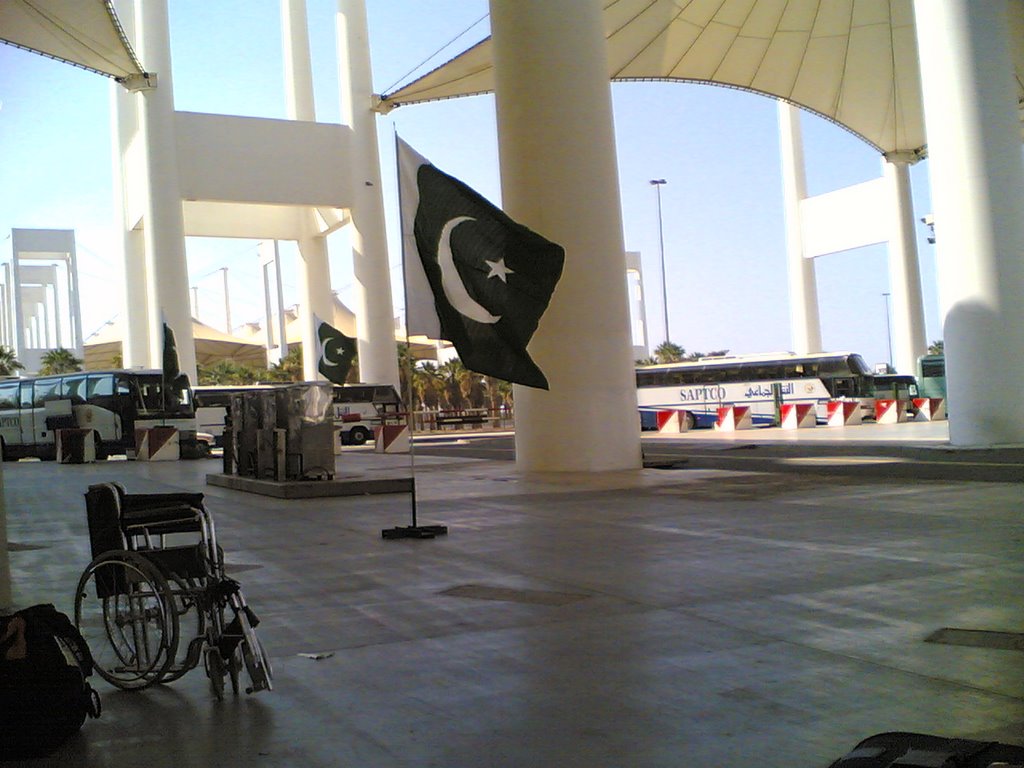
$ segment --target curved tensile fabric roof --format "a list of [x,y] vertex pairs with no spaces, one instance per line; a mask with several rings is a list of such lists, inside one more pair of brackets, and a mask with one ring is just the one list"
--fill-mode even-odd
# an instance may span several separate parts
[[[208,365],[223,360],[231,360],[237,363],[266,367],[266,348],[260,343],[228,334],[211,327],[193,318],[192,323],[197,364]],[[123,324],[110,323],[84,344],[84,367],[89,370],[115,367],[113,361],[116,355],[122,354],[124,333]]]
[[[926,143],[912,0],[602,0],[611,79],[618,81],[667,80],[715,84],[754,92],[788,101],[843,126],[883,153],[898,152],[922,153]],[[380,108],[490,92],[494,86],[491,38],[487,38],[446,64],[382,98]],[[1024,99],[1024,0],[1009,0],[1019,99]]]
[[0,41],[110,77],[122,83],[147,75],[130,45],[110,0],[3,0],[0,4]]

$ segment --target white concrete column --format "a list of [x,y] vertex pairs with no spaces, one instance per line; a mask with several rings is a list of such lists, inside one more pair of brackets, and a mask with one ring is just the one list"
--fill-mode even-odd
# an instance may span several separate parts
[[[125,368],[149,366],[149,304],[147,300],[147,282],[144,235],[129,217],[127,195],[129,177],[133,171],[128,162],[129,149],[138,129],[137,97],[112,81],[111,86],[112,119],[114,212],[121,234],[120,244],[123,277],[120,315],[118,324],[122,333],[122,363]],[[126,21],[131,19],[130,15],[123,14],[119,17]]]
[[[300,294],[300,318],[302,333],[304,378],[309,381],[323,380],[318,370],[316,329],[313,320],[314,315],[329,323],[333,323],[333,297],[331,290],[329,255],[326,240],[318,235],[314,208],[298,212],[300,231],[305,233],[299,240],[300,257],[297,262]],[[285,73],[285,83],[288,117],[293,120],[316,121],[306,7],[305,0],[281,0],[281,9]]]
[[883,175],[891,195],[892,229],[888,243],[889,283],[893,301],[893,344],[894,366],[898,373],[913,375],[916,370],[916,359],[927,352],[923,300],[909,169],[910,159],[889,155],[883,162]]
[[801,216],[801,203],[807,196],[799,109],[787,103],[778,101],[778,112],[787,252],[791,338],[794,353],[803,354],[822,351],[822,345],[815,271],[813,259],[804,257]]
[[639,468],[641,461],[638,416],[625,275],[625,256],[607,55],[599,0],[490,0],[494,52],[496,105],[504,208],[510,217],[565,248],[564,272],[528,350],[549,381],[551,391],[515,386],[517,466],[526,471],[607,471]]
[[284,59],[285,86],[288,118],[292,120],[315,121],[315,103],[314,99],[306,4],[305,0],[281,0],[281,12]]
[[954,445],[991,445],[1024,442],[1024,409],[1020,405],[1020,382],[1024,380],[1024,173],[1006,0],[914,0],[929,155],[946,368],[950,440]]
[[399,388],[399,379],[391,282],[380,173],[379,152],[373,103],[372,79],[365,0],[338,0],[337,33],[340,67],[339,80],[342,122],[352,128],[352,196],[350,238],[353,257],[360,379],[365,382],[390,383]]
[[175,334],[180,370],[196,382],[196,359],[190,309],[183,215],[176,154],[175,119],[168,20],[166,0],[136,0],[136,19],[139,56],[149,70],[157,73],[158,85],[155,89],[142,91],[136,98],[141,100],[139,111],[140,132],[145,148],[145,172],[147,197],[144,225],[149,315],[149,366],[162,368],[163,331],[162,324],[165,320]]
[[[277,241],[261,241],[258,248],[258,255],[264,286],[266,321],[265,333],[268,362],[277,364],[288,355],[288,347],[286,335],[286,323],[284,309],[279,245]],[[272,277],[274,286],[273,293],[271,287]],[[275,345],[275,334],[278,340]]]
[[[313,320],[314,315],[322,320],[333,324],[333,295],[330,291],[330,272],[326,238],[311,235],[301,238],[298,242],[299,251],[298,270],[300,296],[305,299],[300,306],[300,319],[302,331],[304,380],[314,381],[323,379],[318,370],[317,349],[317,338]],[[302,212],[309,220],[303,224],[304,229],[311,230],[314,213],[311,209]]]

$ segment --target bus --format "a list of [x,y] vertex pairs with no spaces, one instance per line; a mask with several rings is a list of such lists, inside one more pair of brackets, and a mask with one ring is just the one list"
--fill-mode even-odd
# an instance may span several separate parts
[[915,416],[917,411],[914,405],[914,399],[920,397],[919,390],[916,377],[908,374],[885,373],[880,375],[876,373],[873,377],[874,389],[874,396],[876,400],[881,399],[897,400],[905,402],[908,415]]
[[717,419],[717,408],[728,404],[750,406],[752,423],[764,426],[777,423],[777,407],[784,403],[815,403],[819,422],[827,419],[827,402],[833,398],[860,402],[864,417],[873,417],[874,405],[873,379],[870,369],[859,354],[845,352],[799,355],[792,353],[710,357],[694,361],[636,367],[637,391],[643,429],[650,429],[657,410],[675,410],[684,412],[688,428],[712,427]]
[[[333,405],[335,426],[342,445],[362,445],[374,436],[374,427],[382,424],[382,419],[390,415],[397,417],[402,411],[402,403],[394,387],[390,385],[358,383],[333,387]],[[273,388],[275,384],[259,384],[255,385],[201,385],[194,388],[198,430],[214,435],[214,445],[222,446],[225,420],[232,394]]]
[[127,453],[135,448],[135,429],[157,426],[173,426],[178,429],[182,456],[197,457],[204,454],[204,445],[198,439],[192,392],[187,382],[172,385],[166,382],[161,370],[110,370],[81,372],[0,380],[0,451],[4,460],[32,457],[53,460],[56,456],[56,430],[64,428],[85,428],[93,430],[97,458]]
[[341,432],[341,439],[344,444],[361,445],[374,435],[373,428],[380,425],[383,419],[395,419],[404,413],[403,403],[393,385],[356,383],[333,387],[333,398],[335,421]]
[[944,353],[920,356],[917,362],[917,379],[920,397],[935,398],[946,398],[946,386]]

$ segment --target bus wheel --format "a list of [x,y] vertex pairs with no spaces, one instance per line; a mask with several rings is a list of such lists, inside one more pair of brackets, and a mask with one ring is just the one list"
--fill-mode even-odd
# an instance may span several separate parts
[[351,445],[362,445],[366,443],[369,437],[369,433],[367,429],[363,427],[353,427],[348,434],[348,438]]
[[11,456],[9,451],[4,440],[0,437],[0,457],[2,457],[2,461],[7,462],[13,461],[15,460],[13,456]]
[[686,411],[685,416],[686,426],[688,430],[696,429],[696,419],[693,413]]
[[107,452],[104,450],[102,440],[98,432],[94,432],[95,458],[97,460],[106,460],[108,456]]

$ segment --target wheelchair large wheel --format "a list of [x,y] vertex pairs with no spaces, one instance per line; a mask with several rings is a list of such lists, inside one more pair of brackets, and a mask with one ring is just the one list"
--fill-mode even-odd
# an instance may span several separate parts
[[161,681],[174,661],[178,643],[178,614],[173,605],[174,597],[169,584],[156,567],[135,552],[113,551],[101,555],[90,564],[80,578],[75,598],[75,622],[91,650],[97,673],[113,685],[126,690],[139,689]]

